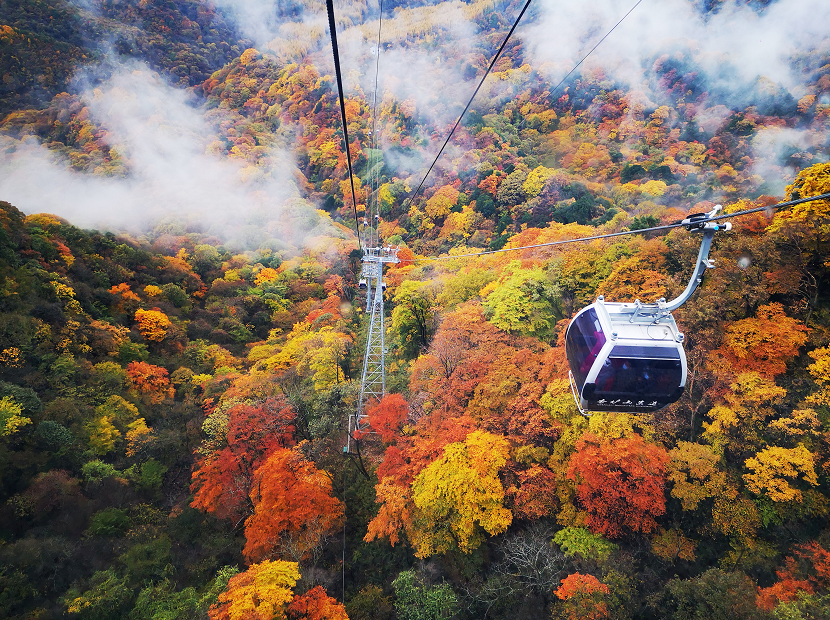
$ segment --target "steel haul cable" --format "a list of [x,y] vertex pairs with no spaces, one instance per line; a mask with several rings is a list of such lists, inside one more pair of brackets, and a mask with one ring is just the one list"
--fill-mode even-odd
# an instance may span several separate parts
[[[642,234],[650,232],[668,230],[689,225],[682,221],[670,224],[642,229],[612,233],[544,243],[497,250],[490,250],[481,252],[435,257],[426,257],[418,258],[415,262],[425,262],[483,256],[522,250],[556,246],[579,242],[631,235]],[[717,221],[746,215],[758,212],[775,210],[817,200],[830,199],[830,192],[820,195],[796,199],[763,207],[758,207],[737,212],[715,216],[704,221]]]
[[412,202],[419,193],[430,173],[446,147],[460,123],[464,115],[468,110],[488,75],[499,58],[507,43],[530,4],[531,0],[526,0],[525,4],[491,62],[481,79],[472,96],[459,117],[423,178],[415,192],[408,198],[408,202]]
[[[371,143],[372,153],[373,157],[379,152],[377,134],[377,108],[380,52],[383,15],[383,0],[380,0],[379,11],[378,36],[376,50],[376,70],[374,88],[372,116]],[[380,243],[378,227],[380,218],[378,193],[380,184],[380,171],[383,167],[383,156],[382,152],[370,169],[370,189],[374,197],[374,218],[371,224],[374,231],[371,247],[377,247]],[[381,164],[380,169],[376,169],[379,162]]]
[[[419,193],[428,177],[460,123],[464,115],[468,110],[488,75],[495,64],[522,17],[529,6],[531,0],[527,0],[525,4],[486,71],[466,106],[459,117],[415,192],[407,199],[410,204]],[[592,48],[564,77],[551,92],[552,96],[575,71],[636,8],[644,0],[638,0],[631,8]]]
[[551,92],[552,96],[576,70],[599,46],[639,5],[643,0],[638,0],[626,14],[601,38],[594,46],[562,79]]
[[352,195],[358,246],[362,250],[360,238],[359,223],[357,211],[357,204],[350,150],[350,145],[348,135],[348,130],[343,87],[340,66],[339,52],[336,35],[336,28],[334,14],[333,0],[326,0],[327,11],[331,37],[337,84],[339,93],[339,100],[341,112],[349,177]]

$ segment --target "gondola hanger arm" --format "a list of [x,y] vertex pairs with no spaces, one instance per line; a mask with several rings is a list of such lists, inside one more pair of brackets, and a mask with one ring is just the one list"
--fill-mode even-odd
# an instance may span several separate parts
[[700,284],[707,269],[714,268],[714,260],[708,258],[714,234],[719,231],[729,231],[732,227],[731,223],[717,223],[711,220],[722,210],[722,205],[716,205],[710,212],[703,214],[697,214],[690,216],[682,221],[685,228],[691,232],[702,232],[702,238],[696,264],[686,289],[676,298],[668,302],[663,299],[656,301],[661,311],[671,312],[683,305],[692,295]]

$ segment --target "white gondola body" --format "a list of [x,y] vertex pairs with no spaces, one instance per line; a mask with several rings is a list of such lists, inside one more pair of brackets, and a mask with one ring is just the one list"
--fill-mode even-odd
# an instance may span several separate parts
[[608,303],[601,298],[579,312],[569,326],[566,336],[566,351],[571,369],[571,383],[580,408],[584,411],[617,411],[648,412],[655,411],[679,399],[685,387],[687,375],[687,363],[682,344],[683,338],[670,312],[644,313],[638,304]]

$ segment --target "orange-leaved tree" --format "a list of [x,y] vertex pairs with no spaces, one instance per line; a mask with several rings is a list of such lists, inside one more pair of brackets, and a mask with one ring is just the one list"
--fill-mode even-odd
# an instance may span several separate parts
[[807,329],[797,320],[786,315],[783,306],[777,302],[759,307],[755,317],[743,319],[730,324],[726,328],[726,333],[723,344],[720,348],[710,354],[711,364],[717,371],[728,370],[737,375],[744,372],[756,372],[766,377],[772,377],[786,372],[786,363],[798,356],[799,349],[807,340]]
[[389,443],[394,441],[407,419],[409,408],[405,399],[399,394],[390,394],[385,396],[378,402],[367,410],[370,425],[372,430],[380,434],[383,441]]
[[518,484],[507,490],[512,502],[512,512],[518,518],[534,520],[552,515],[558,506],[556,493],[558,481],[556,474],[547,467],[537,464],[532,464],[528,469],[516,472],[515,476]]
[[325,537],[337,530],[343,516],[342,503],[331,495],[332,485],[330,477],[304,458],[298,449],[278,448],[256,469],[250,495],[255,512],[245,522],[246,544],[242,554],[251,562],[276,556],[289,557],[297,561],[309,557],[319,546]]
[[139,394],[148,396],[152,403],[158,404],[166,397],[172,398],[175,390],[170,384],[168,371],[161,367],[141,361],[136,361],[128,363],[126,375],[129,389]]
[[799,592],[812,593],[818,590],[827,589],[830,585],[830,553],[815,541],[797,546],[794,555],[786,558],[784,567],[777,570],[778,581],[770,587],[759,589],[757,603],[762,609],[771,610],[780,602],[787,602],[797,599]]
[[377,516],[369,523],[365,540],[369,542],[377,538],[388,537],[392,546],[399,541],[401,529],[409,533],[412,527],[412,484],[416,476],[426,467],[440,457],[448,444],[462,441],[475,427],[469,417],[452,417],[433,414],[420,419],[416,426],[416,433],[398,438],[396,443],[386,449],[383,461],[377,470],[376,502],[381,504]]
[[660,446],[646,443],[638,434],[607,441],[588,433],[576,445],[577,451],[571,456],[567,476],[576,483],[576,494],[580,504],[587,514],[586,525],[594,532],[612,538],[622,537],[631,532],[648,533],[656,530],[658,526],[655,518],[665,513],[665,469],[669,459],[668,453]]
[[628,258],[621,258],[607,279],[597,288],[597,293],[603,295],[610,301],[630,302],[639,299],[653,301],[667,294],[667,279],[665,271],[667,249],[660,239],[643,242],[640,252]]
[[130,286],[126,283],[111,286],[109,292],[113,297],[113,308],[118,312],[129,312],[140,303],[140,298],[132,291]]
[[498,329],[485,318],[482,306],[477,302],[460,303],[455,311],[446,315],[426,354],[420,356],[412,365],[410,390],[416,395],[422,392],[426,399],[425,407],[444,410],[457,416],[464,411],[476,388],[508,342],[508,334]]
[[343,605],[328,595],[322,587],[318,585],[302,595],[295,596],[287,608],[288,620],[349,620]]
[[569,575],[561,581],[560,587],[554,591],[555,596],[564,602],[565,617],[571,620],[600,620],[608,617],[608,608],[605,599],[610,592],[609,588],[592,575],[588,574],[582,574],[577,572]]

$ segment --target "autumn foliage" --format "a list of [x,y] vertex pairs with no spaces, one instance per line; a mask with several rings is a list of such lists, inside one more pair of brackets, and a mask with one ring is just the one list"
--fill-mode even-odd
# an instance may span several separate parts
[[349,620],[342,603],[327,595],[324,589],[318,585],[302,595],[297,596],[292,600],[287,609],[287,620]]
[[367,410],[367,413],[372,430],[380,434],[381,438],[384,442],[391,442],[395,440],[407,418],[408,412],[408,405],[405,399],[399,394],[391,394],[384,397],[376,404]]
[[330,534],[339,526],[344,511],[341,503],[331,495],[331,481],[328,476],[302,457],[300,452],[285,448],[276,448],[255,471],[250,494],[254,512],[245,522],[246,543],[243,553],[248,560],[253,562],[272,557],[287,557],[297,561],[305,558]]
[[135,317],[140,332],[145,339],[155,342],[161,342],[165,337],[172,324],[169,318],[162,312],[158,310],[146,310],[141,309],[136,310]]
[[608,608],[603,596],[610,593],[609,588],[592,575],[588,574],[572,573],[561,581],[561,585],[554,592],[557,598],[565,602],[565,613],[567,618],[574,620],[600,620],[608,617]]
[[772,610],[778,603],[791,601],[797,599],[800,592],[809,594],[819,590],[825,590],[830,584],[830,553],[815,541],[797,546],[794,555],[786,558],[784,567],[776,570],[778,581],[768,588],[759,588],[757,605],[766,610]]
[[145,362],[130,362],[127,367],[127,383],[130,388],[139,394],[148,396],[152,403],[159,403],[166,397],[172,397],[174,390],[170,384],[168,371],[161,367]]
[[571,458],[567,472],[568,477],[576,482],[576,495],[587,515],[586,524],[595,532],[613,538],[625,537],[629,532],[649,533],[657,528],[656,518],[665,513],[665,468],[670,456],[658,445],[644,443],[641,436],[635,434],[610,441],[604,441],[587,433],[576,445],[576,451]]
[[231,578],[225,591],[219,595],[217,603],[210,608],[209,617],[213,620],[285,620],[287,606],[294,597],[293,589],[300,577],[297,564],[280,560],[274,561],[266,560],[248,567],[249,569]]
[[457,546],[462,552],[468,552],[482,544],[482,531],[492,535],[504,532],[512,521],[512,513],[503,506],[504,490],[498,477],[499,470],[507,462],[508,444],[504,439],[483,431],[474,431],[464,441],[446,446],[443,456],[424,469],[415,479],[412,487],[414,510],[410,538],[420,558],[449,551]]
[[225,445],[203,456],[194,470],[191,489],[194,493],[193,506],[213,513],[220,518],[239,521],[247,517],[253,509],[249,496],[253,482],[254,472],[275,450],[293,445],[293,436],[295,412],[284,399],[269,399],[257,406],[239,405],[231,408],[227,416],[225,435],[220,439]]
[[[830,477],[830,200],[773,208],[780,200],[830,192],[827,138],[830,133],[830,66],[821,26],[825,1],[681,2],[697,42],[648,53],[635,89],[598,54],[557,89],[535,48],[507,45],[428,183],[414,193],[419,165],[430,158],[444,119],[457,118],[457,95],[480,74],[509,23],[492,2],[395,7],[381,52],[416,59],[417,74],[461,77],[446,88],[403,90],[388,80],[375,105],[354,78],[344,94],[350,144],[342,144],[337,84],[318,60],[321,24],[289,6],[269,16],[268,50],[254,48],[226,2],[75,2],[4,2],[0,30],[0,168],[45,153],[42,165],[84,175],[84,187],[142,187],[142,143],[162,131],[166,153],[186,152],[197,161],[172,196],[153,193],[154,205],[197,206],[195,219],[168,217],[133,235],[85,231],[54,215],[25,215],[0,200],[0,606],[9,618],[292,620],[371,618],[699,618],[830,618]],[[614,412],[580,415],[569,386],[564,334],[571,316],[596,299],[649,302],[681,293],[696,259],[701,237],[681,227],[620,236],[708,211],[718,202],[727,214],[759,208],[714,237],[710,268],[692,299],[674,312],[686,352],[687,383],[679,401],[651,415]],[[369,319],[359,281],[367,235],[401,259],[386,268],[386,396],[365,406],[369,433],[347,439],[348,419],[356,413]],[[704,39],[738,16],[760,33],[772,21],[798,20],[812,8],[815,28],[788,28],[793,48],[762,78],[733,69],[722,45],[715,63],[731,84],[713,89],[712,48]],[[364,36],[374,13],[345,6],[346,39]],[[587,41],[609,16],[600,13],[574,40]],[[97,75],[95,93],[69,79],[80,72]],[[346,153],[352,156],[358,204],[353,206]],[[365,66],[367,46],[352,46],[350,58]],[[556,2],[527,17],[541,26]],[[124,114],[141,133],[122,136]],[[782,196],[761,195],[789,183]]]

